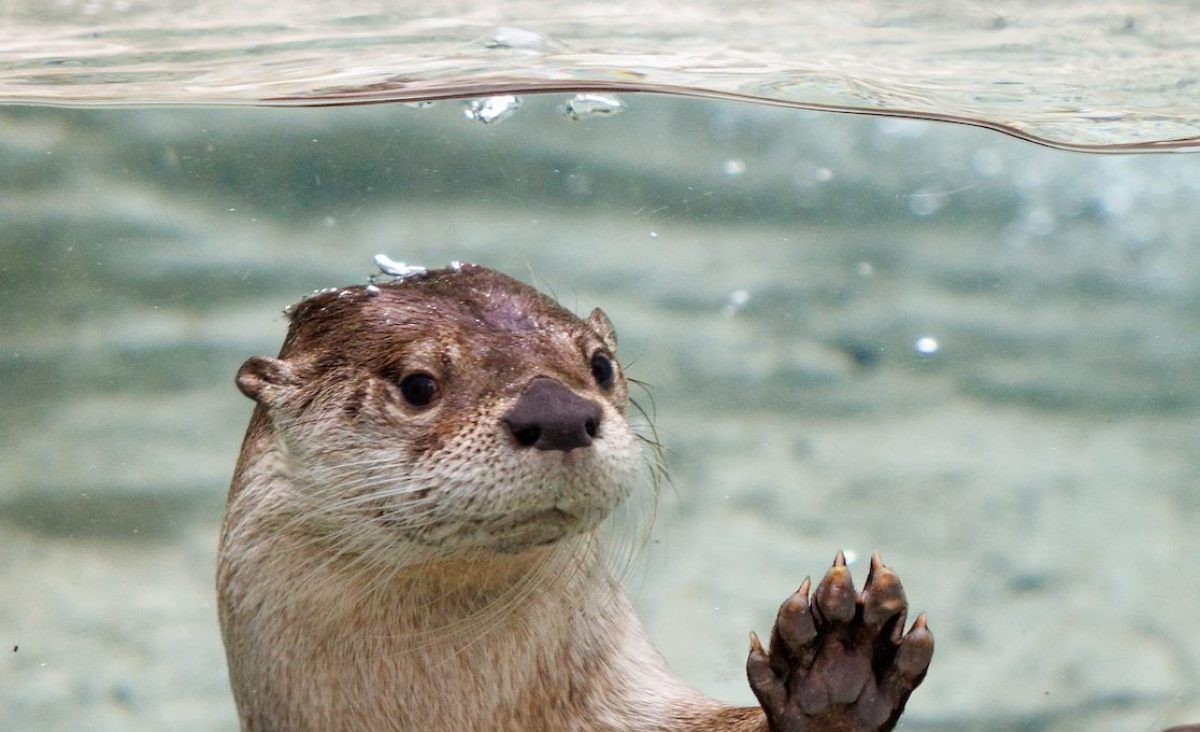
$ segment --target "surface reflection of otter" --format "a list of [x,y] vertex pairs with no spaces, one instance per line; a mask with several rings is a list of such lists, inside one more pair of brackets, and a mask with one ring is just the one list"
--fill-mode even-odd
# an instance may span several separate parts
[[218,576],[221,621],[236,702],[244,730],[514,730],[890,730],[928,666],[934,643],[922,617],[905,636],[906,601],[897,577],[874,556],[863,592],[856,593],[841,554],[811,596],[808,580],[780,608],[767,652],[753,635],[746,671],[762,708],[735,708],[713,701],[674,678],[650,643],[606,560],[607,517],[650,480],[640,443],[625,417],[629,397],[610,320],[597,308],[583,321],[524,284],[482,267],[456,264],[445,270],[390,270],[393,282],[323,291],[290,308],[290,329],[278,358],[251,357],[236,376],[239,389],[257,402],[232,482],[221,540]]

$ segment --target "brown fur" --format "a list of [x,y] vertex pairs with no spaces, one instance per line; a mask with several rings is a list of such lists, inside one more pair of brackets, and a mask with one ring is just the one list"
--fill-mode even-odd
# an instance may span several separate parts
[[[427,732],[570,730],[576,732],[625,731],[759,732],[767,728],[761,710],[732,708],[710,700],[675,679],[647,640],[623,590],[605,565],[602,522],[633,488],[643,458],[624,416],[629,396],[622,372],[609,389],[597,384],[588,365],[595,351],[614,353],[616,337],[601,311],[582,321],[543,295],[496,272],[469,266],[391,284],[323,293],[296,305],[279,359],[251,358],[238,374],[239,388],[257,401],[230,489],[217,573],[221,621],[234,692],[244,731],[416,730]],[[603,421],[593,446],[564,453],[517,449],[498,423],[531,379],[549,377],[602,407]],[[399,380],[416,371],[434,376],[440,392],[430,408],[414,407],[399,396]]]

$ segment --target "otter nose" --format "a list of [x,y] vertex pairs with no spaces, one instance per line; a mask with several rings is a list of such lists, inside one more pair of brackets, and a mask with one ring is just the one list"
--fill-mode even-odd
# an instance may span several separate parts
[[598,431],[602,413],[599,405],[580,396],[555,379],[547,377],[536,377],[527,385],[517,402],[502,419],[520,446],[540,449],[569,451],[573,449],[589,446]]

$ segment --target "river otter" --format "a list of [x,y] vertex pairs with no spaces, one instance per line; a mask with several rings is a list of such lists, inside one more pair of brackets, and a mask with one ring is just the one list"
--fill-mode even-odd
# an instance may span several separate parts
[[218,582],[221,626],[242,730],[300,732],[415,730],[423,732],[512,731],[842,732],[891,729],[927,669],[934,642],[922,616],[903,634],[907,605],[899,580],[875,555],[862,593],[856,593],[841,553],[812,595],[808,579],[780,607],[767,651],[752,633],[746,671],[761,708],[736,708],[711,700],[674,678],[648,641],[622,588],[609,571],[599,537],[604,520],[645,480],[645,458],[625,415],[629,398],[613,325],[600,309],[580,320],[540,292],[485,267],[455,264],[441,271],[398,267],[381,260],[393,281],[322,291],[289,308],[290,328],[278,358],[251,357],[237,373],[237,387],[256,402],[232,483],[220,543]]

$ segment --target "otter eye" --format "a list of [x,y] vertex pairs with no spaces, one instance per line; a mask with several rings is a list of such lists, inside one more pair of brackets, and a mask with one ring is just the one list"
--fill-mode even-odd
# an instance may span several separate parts
[[438,391],[438,385],[435,379],[429,374],[420,372],[411,374],[403,378],[400,383],[400,389],[403,397],[411,406],[424,407],[431,403]]
[[596,352],[592,357],[590,363],[591,372],[595,381],[601,388],[608,389],[613,385],[614,373],[614,367],[612,361],[608,356],[601,352]]

